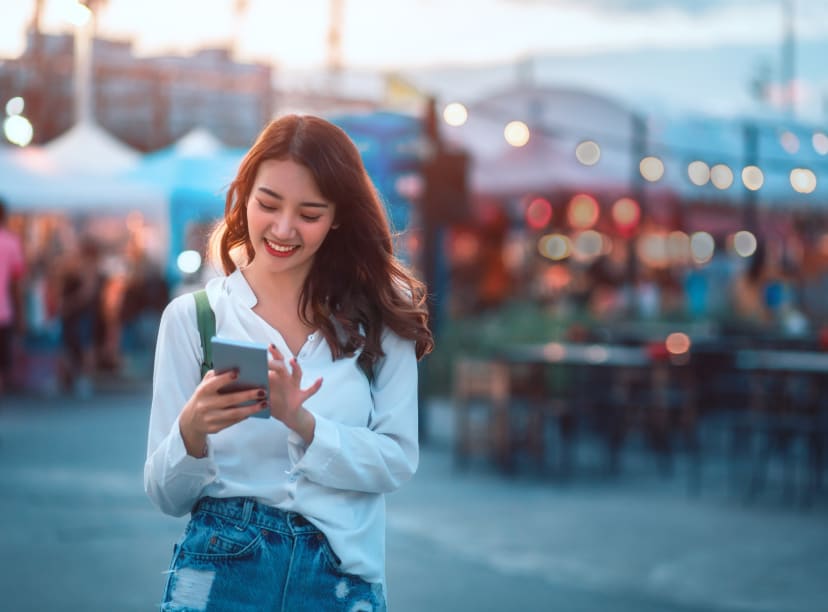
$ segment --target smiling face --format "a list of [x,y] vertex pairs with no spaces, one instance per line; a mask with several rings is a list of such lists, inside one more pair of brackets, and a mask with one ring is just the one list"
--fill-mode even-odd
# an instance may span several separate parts
[[306,277],[311,267],[314,257],[334,224],[335,205],[321,196],[311,173],[306,167],[291,160],[265,160],[259,167],[246,209],[248,235],[256,256],[249,267],[260,273],[295,274],[301,281]]

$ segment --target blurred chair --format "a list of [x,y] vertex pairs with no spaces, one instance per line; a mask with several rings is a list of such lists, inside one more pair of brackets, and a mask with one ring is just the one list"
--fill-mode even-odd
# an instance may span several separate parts
[[453,370],[453,406],[455,422],[454,458],[456,467],[466,467],[470,458],[475,455],[481,454],[501,465],[507,460],[508,432],[509,371],[506,364],[490,360],[475,358],[461,357],[456,360]]
[[465,467],[472,456],[481,454],[492,460],[497,467],[507,473],[515,472],[519,460],[528,458],[539,473],[544,473],[546,461],[546,425],[550,416],[557,416],[558,403],[549,397],[545,381],[544,364],[510,363],[499,360],[462,357],[455,362],[453,376],[453,400],[455,419],[455,442],[454,447],[455,465]]

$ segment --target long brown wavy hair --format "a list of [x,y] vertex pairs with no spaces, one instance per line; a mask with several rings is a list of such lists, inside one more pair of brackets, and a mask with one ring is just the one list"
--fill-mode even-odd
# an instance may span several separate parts
[[291,160],[304,166],[311,172],[321,195],[334,204],[337,229],[330,231],[316,254],[300,295],[298,314],[303,322],[320,330],[330,347],[335,359],[362,351],[357,362],[369,376],[373,376],[373,367],[382,356],[381,335],[385,325],[401,337],[415,342],[415,351],[418,359],[432,351],[434,343],[428,323],[425,286],[394,256],[392,233],[383,203],[365,169],[356,146],[342,129],[319,117],[288,115],[272,121],[261,133],[242,161],[238,171],[227,192],[224,218],[213,231],[211,242],[226,274],[237,270],[237,252],[252,262],[255,252],[247,229],[247,206],[259,167],[265,160]]

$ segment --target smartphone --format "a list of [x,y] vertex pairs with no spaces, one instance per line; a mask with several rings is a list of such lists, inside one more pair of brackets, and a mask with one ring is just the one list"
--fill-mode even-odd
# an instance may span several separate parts
[[[236,340],[215,336],[211,339],[212,345],[213,369],[218,374],[233,369],[238,370],[239,376],[235,381],[221,388],[219,393],[226,393],[257,388],[263,388],[269,398],[268,371],[268,349],[267,345],[244,341]],[[267,418],[271,417],[269,407],[250,415],[259,418]],[[252,405],[262,400],[251,400],[240,405]]]

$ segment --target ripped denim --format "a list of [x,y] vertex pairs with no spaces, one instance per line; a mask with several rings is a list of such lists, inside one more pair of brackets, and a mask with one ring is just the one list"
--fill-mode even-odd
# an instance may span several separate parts
[[305,611],[386,612],[386,605],[382,585],[368,582],[357,576],[339,571],[339,561],[322,532],[300,515],[265,506],[249,498],[203,498],[196,506],[180,541],[176,544],[161,607],[162,612],[243,612],[300,612]]

